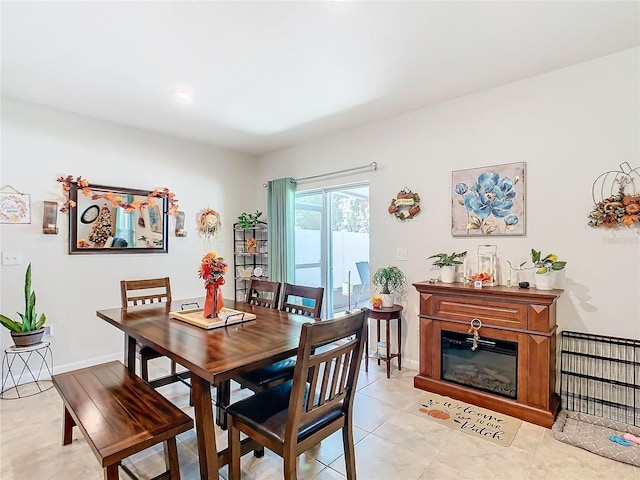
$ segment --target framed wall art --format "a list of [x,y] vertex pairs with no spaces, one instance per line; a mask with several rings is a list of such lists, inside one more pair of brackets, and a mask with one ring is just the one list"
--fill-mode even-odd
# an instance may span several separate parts
[[20,192],[8,185],[1,189],[0,194],[0,223],[7,224],[31,224],[31,214],[30,195]]
[[456,171],[452,171],[452,201],[451,224],[452,236],[521,236],[525,234],[525,162],[518,162]]

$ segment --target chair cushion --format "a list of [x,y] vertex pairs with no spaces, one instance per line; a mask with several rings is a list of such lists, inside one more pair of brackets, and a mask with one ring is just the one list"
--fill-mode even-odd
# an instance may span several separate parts
[[[289,402],[293,381],[289,381],[230,405],[227,409],[227,413],[265,435],[283,444],[288,412]],[[341,406],[337,406],[320,417],[307,424],[301,424],[298,434],[298,442],[344,415]],[[309,394],[307,389],[305,397]]]
[[294,358],[289,358],[284,360],[280,361],[247,373],[240,376],[242,379],[247,381],[258,387],[262,387],[272,382],[280,380],[293,378],[293,374],[295,369],[296,359]]

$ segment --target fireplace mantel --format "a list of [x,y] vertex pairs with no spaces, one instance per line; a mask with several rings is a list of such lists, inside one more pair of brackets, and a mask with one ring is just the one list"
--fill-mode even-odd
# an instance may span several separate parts
[[[547,427],[552,426],[559,404],[558,398],[555,393],[556,301],[564,290],[557,289],[552,291],[501,286],[475,288],[471,285],[459,283],[450,284],[423,282],[413,283],[420,296],[420,372],[414,379],[415,387],[445,395],[513,416]],[[518,343],[517,367],[517,398],[513,400],[441,379],[441,330],[468,333],[471,322],[475,317],[483,323],[478,333],[480,337],[504,340]]]

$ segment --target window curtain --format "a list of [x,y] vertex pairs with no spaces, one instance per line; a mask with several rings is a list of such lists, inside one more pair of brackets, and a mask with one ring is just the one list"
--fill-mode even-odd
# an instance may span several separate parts
[[269,254],[268,258],[269,280],[273,281],[293,283],[295,275],[295,251],[294,247],[295,207],[295,198],[296,184],[293,178],[282,178],[268,182],[267,214],[269,223],[268,236]]

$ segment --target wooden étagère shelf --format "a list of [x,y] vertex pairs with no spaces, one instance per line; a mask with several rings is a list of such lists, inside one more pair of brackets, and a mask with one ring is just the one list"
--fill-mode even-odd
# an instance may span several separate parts
[[[524,289],[502,286],[475,288],[471,285],[459,283],[450,284],[418,282],[413,284],[420,296],[420,372],[414,379],[414,386],[484,407],[546,427],[552,426],[560,402],[554,391],[555,384],[556,330],[556,301],[564,290],[550,290]],[[473,318],[479,319],[483,324],[478,333],[482,337],[517,343],[517,391],[515,399],[507,398],[453,382],[442,378],[442,351],[441,332],[446,331],[467,334]]]

